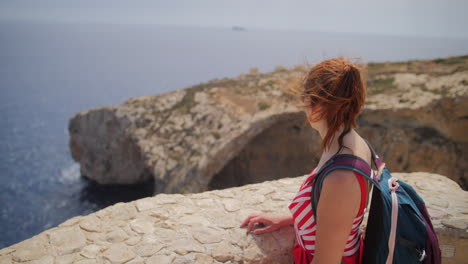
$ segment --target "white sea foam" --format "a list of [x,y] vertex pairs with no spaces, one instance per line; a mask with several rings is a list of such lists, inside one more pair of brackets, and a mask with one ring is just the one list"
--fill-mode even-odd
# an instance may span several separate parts
[[80,167],[79,163],[74,163],[68,167],[61,170],[60,176],[58,180],[60,182],[64,184],[74,182],[79,180],[80,176]]

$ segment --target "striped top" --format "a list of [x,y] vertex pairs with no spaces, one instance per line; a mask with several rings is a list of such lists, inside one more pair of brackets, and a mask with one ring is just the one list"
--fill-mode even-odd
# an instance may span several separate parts
[[[300,187],[299,190],[288,207],[292,214],[297,243],[309,254],[314,255],[315,249],[316,223],[314,219],[311,202],[311,197],[312,183],[308,184],[308,183],[315,175],[316,167],[306,178]],[[359,249],[361,240],[360,236],[361,232],[360,226],[362,222],[364,213],[366,209],[367,198],[366,200],[367,189],[365,179],[363,176],[358,173],[353,171],[357,178],[361,187],[361,199],[360,208],[357,215],[354,219],[353,225],[343,254],[344,260],[348,263],[345,258],[354,258]],[[353,264],[353,261],[348,262]]]

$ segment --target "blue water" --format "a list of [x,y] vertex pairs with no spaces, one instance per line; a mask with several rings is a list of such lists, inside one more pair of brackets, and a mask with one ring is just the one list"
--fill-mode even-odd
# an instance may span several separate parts
[[0,248],[6,247],[33,236],[76,215],[85,215],[115,203],[129,201],[151,195],[151,185],[135,186],[99,186],[81,177],[79,173],[79,165],[72,160],[68,146],[69,135],[67,129],[69,118],[77,112],[94,107],[121,103],[127,98],[161,93],[217,78],[234,77],[257,66],[261,72],[272,71],[277,64],[288,67],[305,62],[312,62],[336,56],[360,57],[364,62],[371,61],[422,59],[468,54],[468,39],[441,39],[335,33],[264,31],[257,30],[233,31],[229,28],[204,28],[167,26],[129,25],[63,24],[16,22],[0,22],[0,213]]

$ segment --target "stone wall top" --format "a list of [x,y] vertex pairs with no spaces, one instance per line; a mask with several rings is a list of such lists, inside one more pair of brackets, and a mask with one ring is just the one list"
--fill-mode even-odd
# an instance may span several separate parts
[[[257,235],[246,233],[246,228],[239,228],[240,223],[251,213],[258,212],[281,214],[289,214],[287,207],[306,175],[296,177],[286,178],[233,188],[188,194],[161,194],[127,203],[118,203],[91,214],[72,218],[29,239],[0,250],[0,263],[40,263],[44,264],[63,263],[155,263],[159,264],[172,263],[292,263],[292,249],[295,237],[292,226],[286,226],[274,232]],[[442,175],[423,173],[393,173],[394,176],[412,185],[425,200],[435,228],[440,240],[443,254],[443,263],[463,263],[468,257],[468,192],[462,190],[456,183]]]

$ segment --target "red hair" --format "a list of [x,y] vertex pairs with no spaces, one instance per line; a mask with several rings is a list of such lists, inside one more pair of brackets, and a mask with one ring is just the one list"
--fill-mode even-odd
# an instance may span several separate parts
[[[337,153],[344,147],[343,142],[343,138],[351,129],[357,127],[356,118],[360,113],[365,101],[366,93],[366,84],[363,71],[364,67],[353,63],[343,57],[336,57],[338,58],[327,59],[312,67],[304,77],[302,83],[294,89],[296,95],[299,95],[301,103],[300,107],[312,112],[307,121],[314,122],[325,118],[328,129],[327,133],[323,139],[321,146],[322,151],[329,148],[336,132],[343,126],[343,131],[339,136],[338,141],[340,148]],[[315,116],[314,120],[311,116]]]

